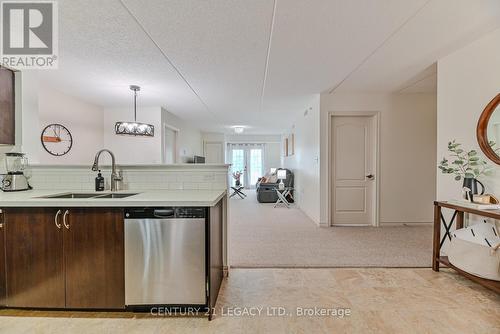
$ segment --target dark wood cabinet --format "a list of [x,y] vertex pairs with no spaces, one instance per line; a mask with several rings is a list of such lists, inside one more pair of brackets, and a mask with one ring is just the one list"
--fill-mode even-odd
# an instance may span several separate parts
[[63,249],[63,230],[55,225],[56,210],[52,209],[39,208],[27,209],[4,209],[4,218],[6,261],[7,301],[6,305],[10,307],[40,307],[61,308],[65,307]]
[[10,70],[0,66],[0,144],[5,145],[15,145],[15,85],[14,72]]
[[39,208],[4,209],[6,253],[6,306],[13,307],[61,308],[123,309],[125,307],[124,298],[124,250],[123,215],[121,209],[93,208],[49,209]]
[[223,206],[224,204],[222,200],[209,209],[209,218],[207,238],[208,240],[208,269],[209,273],[208,277],[209,283],[209,318],[212,319],[212,311],[215,307],[217,299],[223,278]]
[[[6,208],[0,211],[0,306],[26,308],[77,309],[109,309],[125,309],[125,269],[124,212],[123,208]],[[205,210],[207,216],[205,237],[207,298],[206,305],[211,311],[215,305],[223,277],[223,225],[226,201],[222,200],[216,205]],[[212,318],[212,310],[208,315]]]
[[125,307],[124,283],[124,235],[123,214],[121,209],[73,209],[65,211],[67,228],[64,235],[64,249],[66,273],[66,308],[76,308],[119,309]]

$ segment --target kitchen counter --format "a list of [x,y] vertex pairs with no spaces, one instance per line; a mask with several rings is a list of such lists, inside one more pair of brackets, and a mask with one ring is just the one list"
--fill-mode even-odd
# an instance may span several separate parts
[[66,198],[41,198],[39,197],[67,193],[86,193],[106,194],[110,191],[98,192],[76,190],[28,190],[30,191],[10,192],[0,192],[0,208],[15,207],[141,207],[164,206],[193,206],[214,207],[224,196],[227,190],[126,190],[114,192],[115,193],[138,193],[136,195],[125,198],[116,199],[104,198],[84,198],[80,199]]

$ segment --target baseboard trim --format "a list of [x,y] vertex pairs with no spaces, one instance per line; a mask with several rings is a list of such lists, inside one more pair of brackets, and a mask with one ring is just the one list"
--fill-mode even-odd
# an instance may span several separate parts
[[330,226],[333,227],[374,227],[373,225],[369,224],[334,224]]
[[433,225],[433,223],[431,222],[381,222],[380,224],[381,228],[383,226],[418,226]]
[[[388,227],[393,226],[420,226],[433,225],[433,222],[403,222],[405,223],[399,222],[381,222],[379,227],[384,227],[384,226]],[[338,224],[330,225],[326,222],[321,222],[316,224],[320,227],[350,227],[348,226],[355,227],[370,227],[374,225],[362,224]]]
[[337,265],[333,266],[323,265],[231,265],[231,269],[286,269],[354,269],[359,268],[382,269],[411,269],[432,268],[432,265],[416,266],[392,266],[370,265]]

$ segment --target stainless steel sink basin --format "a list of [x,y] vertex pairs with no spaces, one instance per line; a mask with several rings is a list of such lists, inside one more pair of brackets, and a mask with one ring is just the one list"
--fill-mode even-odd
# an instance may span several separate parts
[[64,193],[63,194],[59,194],[43,196],[39,198],[52,199],[116,199],[125,198],[139,194],[137,193],[104,193],[100,194],[92,193]]
[[137,193],[108,193],[110,194],[106,194],[93,197],[93,198],[98,199],[113,198],[117,199],[122,198],[126,198],[132,196],[137,195]]
[[63,194],[58,194],[45,196],[41,196],[41,198],[54,199],[64,199],[68,198],[73,199],[80,199],[91,198],[97,196],[95,193],[65,193]]

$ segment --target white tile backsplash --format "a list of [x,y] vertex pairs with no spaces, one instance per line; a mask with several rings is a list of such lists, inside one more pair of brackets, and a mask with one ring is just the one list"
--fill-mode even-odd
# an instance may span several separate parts
[[[119,189],[128,190],[146,190],[150,189],[159,190],[178,190],[187,189],[191,190],[195,189],[206,190],[222,190],[228,188],[228,176],[227,167],[221,167],[217,168],[196,170],[196,167],[188,166],[184,172],[180,166],[174,170],[154,168],[150,170],[146,169],[141,170],[131,169],[133,170],[120,169],[123,179],[119,184]],[[32,169],[31,174],[30,183],[34,189],[47,190],[56,190],[69,189],[89,191],[94,190],[96,173],[86,168],[63,167],[51,168],[36,167]],[[110,170],[103,170],[102,174],[106,181],[107,190],[109,188]]]

